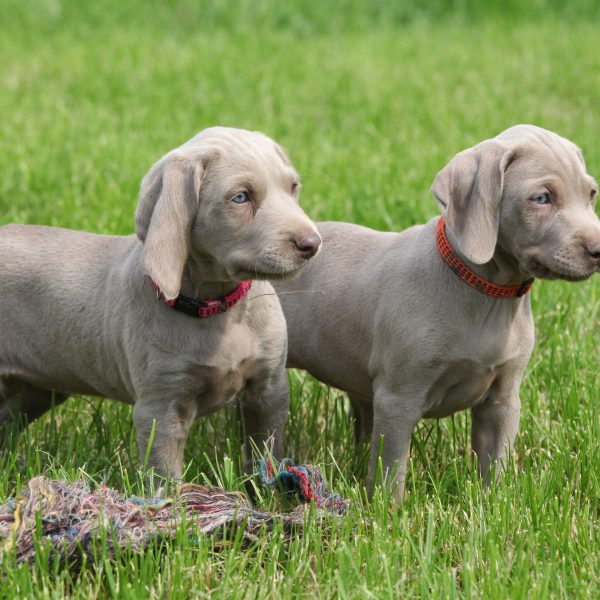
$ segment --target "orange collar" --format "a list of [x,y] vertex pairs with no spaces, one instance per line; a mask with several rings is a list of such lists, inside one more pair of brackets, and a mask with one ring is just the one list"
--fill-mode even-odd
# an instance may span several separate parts
[[481,277],[472,271],[457,254],[447,238],[445,230],[446,226],[444,218],[440,217],[437,228],[436,237],[436,241],[439,252],[443,259],[456,274],[467,284],[478,291],[489,296],[498,298],[517,297],[521,297],[528,293],[533,283],[534,278],[530,278],[516,285],[508,286],[494,284]]

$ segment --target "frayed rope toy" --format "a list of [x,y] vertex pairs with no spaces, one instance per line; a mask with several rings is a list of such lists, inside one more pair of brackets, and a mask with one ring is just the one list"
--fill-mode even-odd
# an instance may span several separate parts
[[294,466],[290,459],[285,459],[274,467],[272,460],[265,459],[259,461],[260,476],[264,484],[276,489],[290,497],[297,498],[306,503],[313,501],[317,507],[326,509],[332,514],[344,515],[349,504],[342,496],[330,490],[320,471],[316,467],[309,465]]
[[[115,556],[117,548],[128,548],[138,552],[155,539],[173,539],[182,527],[190,540],[202,535],[223,535],[229,527],[238,527],[244,540],[256,543],[259,534],[271,532],[275,523],[280,522],[286,537],[302,531],[305,523],[305,507],[301,505],[288,513],[274,513],[255,509],[243,494],[195,484],[182,484],[174,497],[146,499],[126,496],[103,485],[93,492],[85,481],[66,482],[41,476],[31,479],[20,495],[0,506],[0,563],[14,553],[18,563],[34,564],[36,549],[50,546],[53,558],[78,561],[84,553],[92,563],[96,554],[94,546],[104,530],[108,554]],[[260,460],[260,474],[264,484],[304,503],[314,502],[319,520],[326,514],[342,516],[351,504],[330,489],[317,467],[307,465],[295,466],[287,459],[278,464],[271,459]]]

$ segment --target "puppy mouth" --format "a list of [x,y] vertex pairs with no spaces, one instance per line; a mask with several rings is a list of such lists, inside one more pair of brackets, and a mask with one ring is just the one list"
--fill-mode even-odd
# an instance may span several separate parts
[[283,280],[288,279],[294,276],[298,271],[297,269],[295,270],[284,273],[278,272],[280,273],[273,273],[261,272],[259,273],[255,272],[252,277],[254,279],[259,279],[272,281],[273,280]]
[[274,281],[289,279],[296,275],[301,270],[302,266],[286,267],[280,265],[276,266],[258,266],[250,267],[246,265],[240,265],[235,271],[235,279],[248,279]]
[[577,271],[565,265],[566,268],[556,269],[557,268],[552,269],[537,260],[533,260],[530,265],[528,270],[537,278],[549,280],[562,280],[572,282],[580,282],[587,279],[597,271],[594,270],[586,272]]

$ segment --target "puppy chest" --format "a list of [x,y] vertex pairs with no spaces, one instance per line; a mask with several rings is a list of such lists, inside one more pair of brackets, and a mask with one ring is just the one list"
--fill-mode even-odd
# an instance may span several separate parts
[[495,385],[499,385],[504,377],[511,377],[512,369],[522,369],[527,362],[533,348],[533,325],[528,315],[515,318],[501,314],[486,320],[477,328],[477,335],[473,335],[472,329],[455,332],[451,344],[441,345],[442,351],[437,351],[423,366],[431,376],[429,388],[426,395],[424,416],[438,418],[448,416],[458,411],[473,407],[487,398]]
[[198,369],[198,386],[196,398],[198,415],[208,414],[223,407],[236,402],[242,392],[255,389],[260,390],[262,382],[268,381],[270,374],[270,370],[264,361],[249,358],[245,358],[235,365],[225,367],[205,366]]
[[471,360],[460,360],[445,366],[434,381],[427,394],[426,412],[424,416],[430,418],[440,418],[448,416],[458,411],[469,408],[479,403],[485,398],[498,374],[496,369]]

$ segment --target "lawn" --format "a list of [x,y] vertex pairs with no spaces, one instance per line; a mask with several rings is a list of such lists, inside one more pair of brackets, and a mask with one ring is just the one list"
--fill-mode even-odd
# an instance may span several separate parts
[[[400,230],[436,215],[437,208],[428,190],[436,172],[457,152],[518,122],[538,124],[574,140],[582,148],[590,173],[600,179],[600,48],[598,42],[600,11],[593,2],[464,2],[400,3],[345,1],[176,2],[41,0],[5,0],[0,7],[0,222],[42,223],[105,233],[133,233],[133,217],[141,178],[159,157],[205,127],[217,124],[262,130],[284,144],[303,179],[302,205],[312,218],[347,220],[386,230]],[[523,413],[516,447],[506,473],[490,491],[481,490],[469,456],[470,415],[422,423],[413,436],[407,500],[401,508],[390,506],[382,490],[369,502],[364,497],[367,449],[354,446],[347,398],[298,372],[291,372],[292,412],[287,431],[287,454],[299,462],[320,463],[337,490],[355,500],[355,507],[341,523],[311,524],[305,536],[285,545],[279,537],[246,549],[235,541],[218,548],[212,539],[185,540],[83,569],[78,575],[41,560],[31,569],[5,560],[0,567],[0,596],[8,598],[188,598],[213,596],[231,598],[315,597],[320,598],[567,598],[600,596],[600,437],[598,411],[600,331],[600,275],[582,284],[538,282],[532,291],[537,343],[521,389]],[[0,503],[39,473],[73,479],[85,476],[135,494],[141,491],[130,407],[89,398],[75,398],[28,428],[11,455],[1,458]],[[187,443],[188,479],[243,490],[236,414],[231,410],[197,422]],[[259,502],[271,507],[277,500],[267,493]]]

